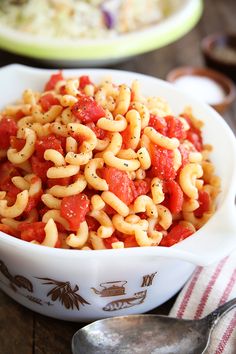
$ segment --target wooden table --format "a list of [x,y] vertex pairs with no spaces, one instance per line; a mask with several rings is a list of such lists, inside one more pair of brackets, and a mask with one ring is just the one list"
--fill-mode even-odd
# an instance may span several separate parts
[[[19,305],[12,300],[0,291],[0,354],[65,354],[70,353],[70,343],[73,333],[81,327],[81,324],[64,322],[48,318],[32,312]],[[180,40],[173,44],[159,50],[139,56],[121,64],[114,66],[118,69],[134,71],[150,75],[161,78],[165,78],[167,73],[176,66],[189,65],[199,66],[204,65],[200,49],[200,42],[203,37],[210,33],[223,30],[229,32],[236,31],[235,19],[236,9],[236,0],[206,0],[204,15],[196,28]],[[40,65],[28,59],[22,58],[0,51],[0,66],[6,65],[10,63],[19,62],[27,65],[36,66]],[[231,110],[225,115],[225,119],[236,133],[236,102]],[[167,314],[173,304],[174,300],[173,298],[169,302],[152,311],[154,313]]]

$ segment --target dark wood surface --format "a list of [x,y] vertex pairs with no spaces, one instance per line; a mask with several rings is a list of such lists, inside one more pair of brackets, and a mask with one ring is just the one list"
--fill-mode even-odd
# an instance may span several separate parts
[[[0,354],[66,354],[70,353],[70,343],[73,333],[81,327],[81,324],[72,323],[55,320],[39,315],[19,305],[0,291]],[[150,75],[164,79],[169,71],[177,66],[187,65],[200,66],[204,65],[204,61],[200,49],[200,42],[203,37],[208,34],[219,31],[236,32],[236,24],[235,20],[236,12],[236,0],[206,0],[204,14],[198,25],[191,32],[175,43],[158,50],[134,58],[124,63],[114,66],[119,69],[134,71]],[[43,66],[38,63],[33,61],[0,51],[0,66],[18,62],[28,65],[35,66]],[[228,113],[224,117],[234,131],[236,132],[236,102]],[[152,311],[154,313],[163,314],[167,314],[173,304],[175,299],[171,299],[169,302]]]

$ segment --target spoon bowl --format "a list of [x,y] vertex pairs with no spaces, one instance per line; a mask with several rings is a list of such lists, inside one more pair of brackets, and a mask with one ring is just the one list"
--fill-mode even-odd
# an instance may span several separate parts
[[204,352],[209,343],[211,333],[219,318],[236,306],[236,299],[233,299],[220,307],[205,317],[199,320],[187,320],[158,315],[134,315],[110,318],[97,321],[84,327],[75,333],[72,340],[72,350],[73,354],[102,354],[106,353],[123,354],[139,353],[152,354],[200,354]]

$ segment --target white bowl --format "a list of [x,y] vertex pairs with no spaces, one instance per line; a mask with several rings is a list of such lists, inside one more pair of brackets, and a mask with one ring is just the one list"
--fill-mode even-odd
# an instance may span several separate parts
[[77,65],[84,66],[94,66],[117,63],[130,57],[156,49],[160,48],[173,42],[180,38],[192,29],[198,21],[202,13],[203,7],[203,0],[169,0],[172,6],[172,11],[168,16],[158,23],[136,31],[114,37],[100,38],[69,39],[65,38],[50,38],[43,35],[35,35],[17,30],[0,23],[0,48],[25,56],[35,58],[47,64],[55,66],[74,67]]
[[[160,96],[166,98],[175,112],[181,112],[186,105],[191,105],[196,116],[204,121],[205,125],[203,130],[205,142],[212,144],[214,148],[211,158],[216,167],[216,173],[221,177],[222,185],[222,191],[218,199],[218,207],[216,212],[208,222],[196,233],[185,240],[169,248],[161,247],[133,248],[118,250],[84,251],[53,249],[28,243],[0,232],[0,288],[14,299],[23,305],[39,313],[60,319],[75,321],[85,321],[112,316],[132,314],[145,312],[161,304],[178,292],[192,273],[197,265],[207,265],[217,261],[230,253],[236,246],[236,223],[234,201],[236,189],[236,140],[231,130],[218,113],[208,106],[180,92],[169,84],[155,78],[129,72],[110,70],[82,69],[84,70],[64,70],[64,76],[89,74],[95,82],[108,75],[113,77],[114,82],[130,84],[133,79],[139,79],[144,94]],[[41,90],[51,71],[31,68],[18,65],[11,65],[0,70],[0,108],[20,97],[23,90],[29,88],[36,90]]]

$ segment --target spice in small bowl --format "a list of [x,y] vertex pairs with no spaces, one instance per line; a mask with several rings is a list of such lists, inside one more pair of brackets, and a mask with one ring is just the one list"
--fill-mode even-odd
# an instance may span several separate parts
[[201,46],[204,57],[207,65],[217,70],[221,71],[231,78],[236,81],[236,34],[228,34],[220,33],[218,34],[213,34],[206,37],[202,40]]
[[181,90],[186,92],[210,105],[220,113],[224,113],[230,106],[236,97],[236,93],[234,84],[229,78],[222,74],[216,71],[209,69],[205,68],[185,67],[180,67],[172,70],[167,76],[167,80],[172,83]]

